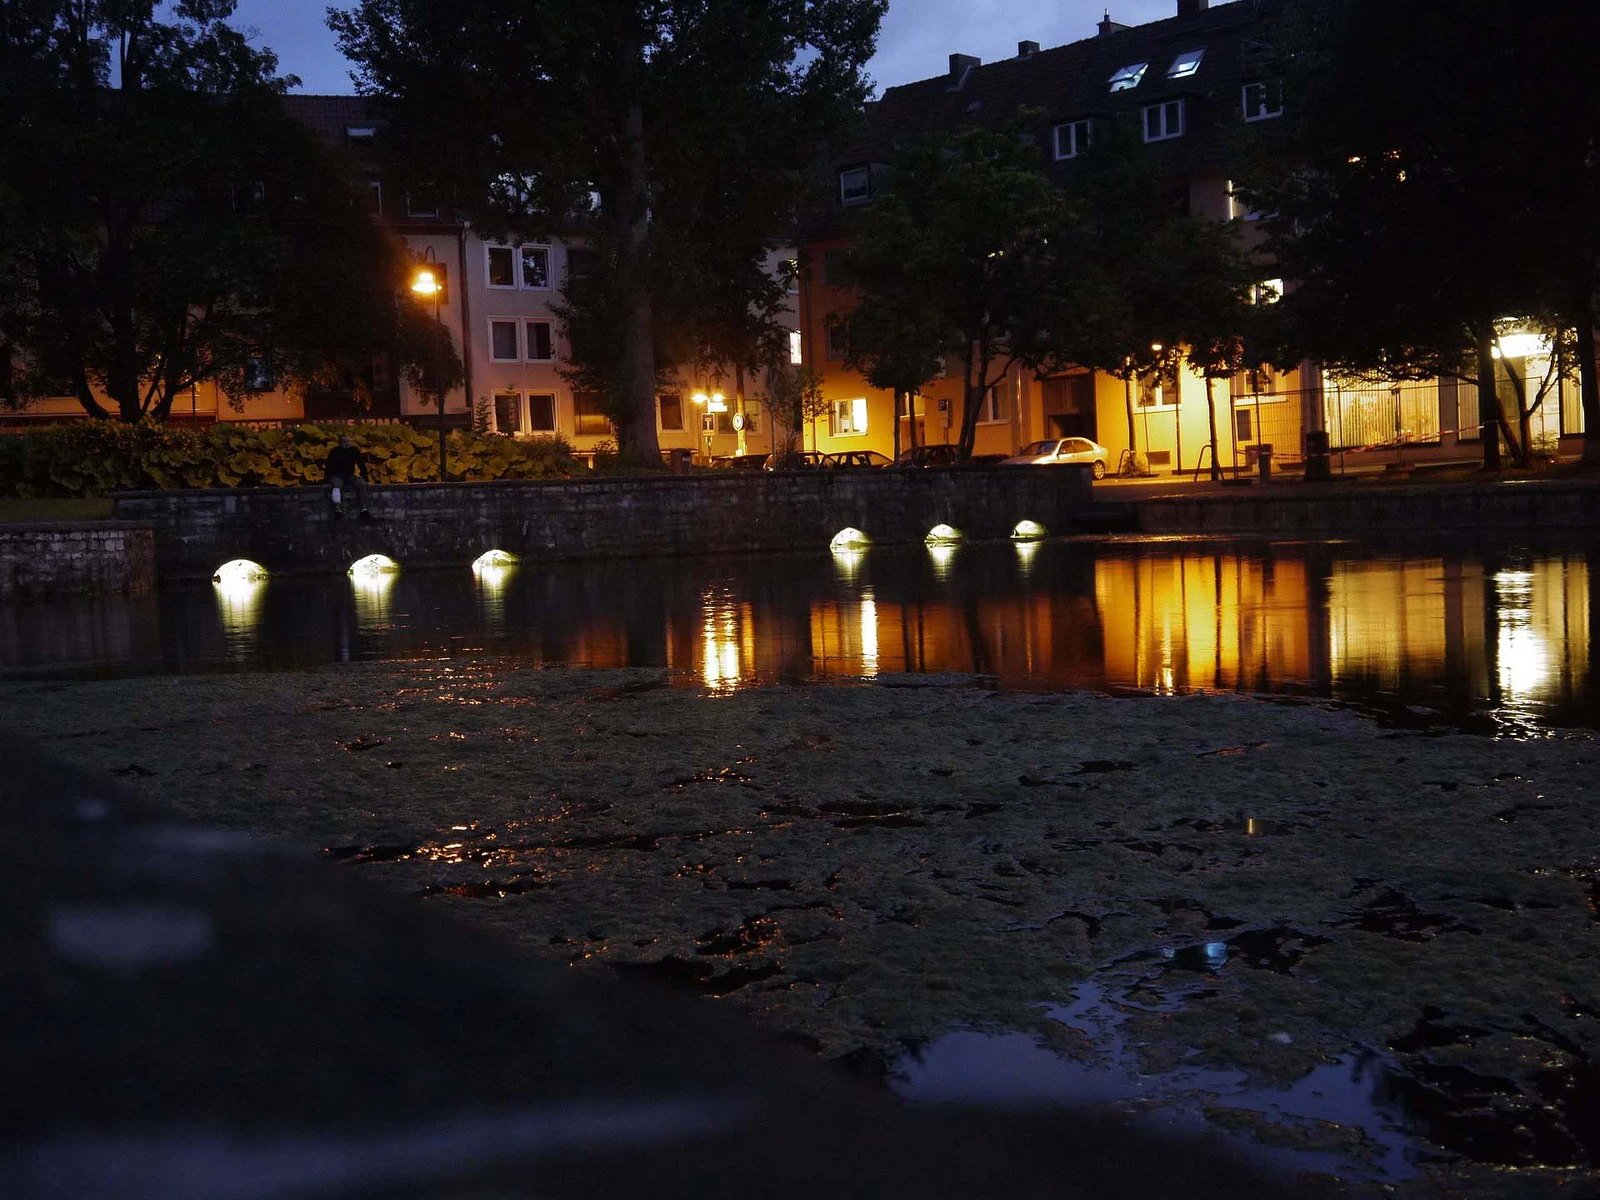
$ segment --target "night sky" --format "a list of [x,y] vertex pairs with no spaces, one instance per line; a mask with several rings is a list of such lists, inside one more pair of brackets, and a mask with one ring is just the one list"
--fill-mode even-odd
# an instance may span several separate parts
[[[869,71],[880,88],[944,73],[950,52],[975,54],[987,61],[1013,56],[1018,40],[1036,40],[1047,48],[1092,35],[1106,7],[1106,0],[892,0]],[[323,0],[240,0],[233,23],[258,32],[257,41],[278,52],[281,71],[301,76],[304,91],[318,93],[352,93],[346,65],[323,21],[327,5]],[[1115,0],[1110,4],[1113,18],[1125,24],[1139,24],[1176,14],[1176,0]]]

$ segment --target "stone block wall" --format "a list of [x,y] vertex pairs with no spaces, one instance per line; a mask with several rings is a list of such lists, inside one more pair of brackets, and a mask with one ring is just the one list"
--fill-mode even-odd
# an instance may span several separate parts
[[1052,533],[1071,533],[1075,520],[1090,504],[1091,476],[1084,466],[772,473],[731,471],[712,475],[374,486],[370,491],[371,523],[357,520],[353,511],[335,522],[325,488],[129,492],[114,496],[116,517],[154,526],[161,578],[206,577],[228,559],[248,558],[273,571],[342,570],[369,553],[384,553],[405,567],[462,566],[492,548],[533,560],[765,551],[826,547],[837,531],[853,526],[883,544],[921,541],[935,524],[949,524],[973,539],[1005,538],[1021,520],[1034,520]]
[[85,592],[131,592],[151,589],[156,583],[155,534],[151,527],[112,522],[0,525],[0,601]]

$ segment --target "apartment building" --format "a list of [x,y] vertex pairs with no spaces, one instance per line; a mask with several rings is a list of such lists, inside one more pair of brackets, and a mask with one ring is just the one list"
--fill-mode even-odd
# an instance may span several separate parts
[[[889,90],[870,108],[862,135],[830,165],[837,190],[827,212],[814,214],[800,240],[808,270],[801,306],[806,358],[823,374],[828,410],[814,434],[818,449],[892,449],[897,421],[905,445],[914,422],[917,443],[955,442],[964,405],[958,363],[914,401],[914,412],[895,414],[893,398],[846,368],[827,319],[855,303],[838,271],[856,218],[888,184],[896,146],[918,136],[970,126],[1002,127],[1027,108],[1042,114],[1026,132],[1043,151],[1043,171],[1061,187],[1070,188],[1082,154],[1115,122],[1140,143],[1178,205],[1199,216],[1240,223],[1247,245],[1257,218],[1235,199],[1228,169],[1243,145],[1277,135],[1285,111],[1281,71],[1273,53],[1273,26],[1293,0],[1177,0],[1173,17],[1137,26],[1120,25],[1108,14],[1090,37],[1053,49],[1021,41],[1015,57],[991,64],[954,52],[943,74]],[[1306,361],[1292,371],[1252,370],[1216,387],[1218,455],[1223,467],[1252,465],[1266,446],[1282,461],[1301,458],[1309,434],[1327,433],[1330,450],[1350,461],[1475,457],[1479,438],[1476,389],[1447,379],[1391,387],[1335,377]],[[1127,454],[1140,454],[1156,472],[1189,473],[1210,465],[1210,418],[1205,381],[1185,368],[1128,381],[1087,370],[1042,379],[1017,369],[984,398],[976,429],[975,454],[1011,453],[1031,441],[1056,436],[1090,436],[1110,449],[1113,468]],[[1549,379],[1553,395],[1536,416],[1535,444],[1583,432],[1577,381],[1548,374],[1550,348],[1540,337],[1522,336],[1507,347],[1525,380]],[[1270,303],[1284,292],[1284,280],[1264,278],[1255,287],[1256,302]]]

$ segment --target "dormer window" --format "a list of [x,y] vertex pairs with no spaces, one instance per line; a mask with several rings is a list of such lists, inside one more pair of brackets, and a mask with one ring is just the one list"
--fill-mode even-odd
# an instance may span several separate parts
[[840,204],[850,205],[867,203],[871,199],[870,171],[868,167],[862,166],[839,171]]
[[1054,158],[1058,161],[1074,158],[1089,147],[1091,143],[1091,122],[1086,119],[1055,125],[1054,130]]
[[1148,68],[1148,62],[1141,62],[1119,68],[1110,78],[1110,91],[1114,93],[1135,88],[1142,80]]
[[1144,107],[1144,141],[1148,143],[1182,137],[1184,130],[1184,100],[1174,100]]
[[1258,82],[1245,85],[1242,91],[1244,119],[1249,122],[1279,117],[1283,114],[1282,85],[1276,82]]
[[1175,58],[1167,74],[1167,79],[1183,79],[1192,77],[1197,73],[1206,51],[1202,48],[1184,52]]

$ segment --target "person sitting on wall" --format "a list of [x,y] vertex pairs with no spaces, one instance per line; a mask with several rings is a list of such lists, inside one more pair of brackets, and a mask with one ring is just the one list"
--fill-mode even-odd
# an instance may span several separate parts
[[329,452],[324,464],[325,481],[330,485],[334,520],[343,519],[342,501],[344,490],[354,491],[360,506],[360,519],[365,520],[373,519],[367,508],[366,458],[362,451],[354,445],[349,435],[340,435],[337,445]]

